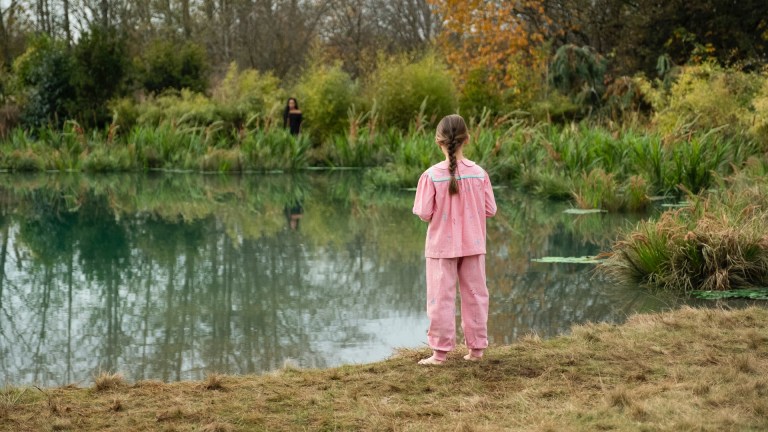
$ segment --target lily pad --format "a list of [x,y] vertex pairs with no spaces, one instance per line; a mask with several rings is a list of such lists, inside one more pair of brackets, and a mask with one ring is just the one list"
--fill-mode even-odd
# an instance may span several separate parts
[[533,262],[546,263],[566,263],[589,264],[597,264],[603,261],[595,258],[595,257],[584,256],[582,257],[544,257],[530,260]]
[[607,213],[607,211],[606,210],[598,209],[578,209],[572,208],[564,211],[564,213],[569,214],[578,214],[576,215],[588,214],[603,213]]
[[714,300],[723,299],[737,298],[759,300],[768,300],[768,288],[753,288],[749,289],[739,289],[719,291],[710,291],[702,290],[692,291],[691,295],[696,298]]

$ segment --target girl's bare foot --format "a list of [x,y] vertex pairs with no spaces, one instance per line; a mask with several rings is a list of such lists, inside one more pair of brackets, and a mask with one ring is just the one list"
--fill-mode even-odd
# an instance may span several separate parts
[[444,361],[436,359],[434,355],[431,357],[419,360],[418,363],[420,365],[442,365]]
[[464,356],[464,360],[477,362],[482,360],[482,357],[479,357],[473,356],[471,353]]

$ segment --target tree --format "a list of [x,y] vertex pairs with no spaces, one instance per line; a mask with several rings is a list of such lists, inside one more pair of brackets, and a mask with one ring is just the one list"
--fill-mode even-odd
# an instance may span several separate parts
[[654,0],[639,0],[630,2],[621,0],[547,0],[546,13],[555,20],[562,31],[558,35],[558,44],[570,43],[593,46],[599,53],[612,56],[611,68],[614,75],[632,75],[640,70],[653,77],[659,56],[666,55],[674,64],[696,63],[708,58],[717,60],[721,64],[742,66],[754,69],[759,65],[768,62],[768,2],[761,0],[702,0],[694,2],[679,0],[672,0],[661,2]]
[[18,43],[22,37],[21,33],[24,31],[22,13],[21,2],[17,0],[12,0],[7,6],[3,7],[4,3],[0,3],[0,68],[10,68],[14,57],[19,52],[23,52],[23,43]]
[[551,33],[551,20],[545,16],[544,0],[522,0],[513,2],[500,0],[430,0],[442,22],[442,31],[438,37],[439,43],[449,64],[456,74],[462,87],[467,81],[471,72],[478,69],[489,69],[488,79],[500,89],[516,86],[519,67],[535,62],[537,49]]
[[106,107],[107,102],[112,98],[120,94],[130,66],[127,53],[126,40],[113,28],[107,28],[97,25],[81,36],[73,52],[77,65],[78,71],[75,82],[78,95],[77,116],[88,125],[99,126],[107,123],[110,119],[110,114]]
[[202,47],[190,42],[178,44],[168,41],[156,41],[148,49],[141,66],[141,80],[144,88],[152,92],[158,92],[170,88],[178,89],[187,88],[193,91],[202,92],[207,89],[207,70],[208,64],[205,51]]
[[60,41],[54,41],[50,37],[43,35],[34,40],[30,45],[25,53],[14,62],[14,71],[24,91],[25,100],[23,118],[26,124],[38,126],[48,123],[60,125],[69,117],[77,94],[74,83],[75,79],[76,67],[74,60],[64,43]]

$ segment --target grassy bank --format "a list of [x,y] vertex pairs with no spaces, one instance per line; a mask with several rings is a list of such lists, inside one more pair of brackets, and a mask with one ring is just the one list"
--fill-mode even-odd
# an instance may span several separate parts
[[427,351],[403,351],[392,359],[378,363],[321,370],[286,369],[264,376],[225,376],[212,374],[202,382],[165,383],[145,380],[131,384],[117,376],[102,374],[89,389],[72,386],[51,389],[5,388],[0,394],[0,430],[62,430],[97,431],[112,430],[223,431],[268,430],[529,430],[552,431],[587,430],[703,430],[766,430],[768,421],[768,309],[753,307],[741,310],[693,309],[630,317],[624,325],[592,324],[573,327],[572,335],[543,341],[530,336],[513,345],[490,349],[483,363],[462,362],[457,352],[442,367],[419,367],[414,362]]

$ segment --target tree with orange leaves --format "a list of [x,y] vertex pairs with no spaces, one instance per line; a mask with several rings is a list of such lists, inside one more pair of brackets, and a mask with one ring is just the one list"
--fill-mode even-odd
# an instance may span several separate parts
[[447,61],[457,77],[459,86],[463,87],[480,70],[485,72],[486,79],[499,90],[514,90],[522,85],[523,76],[533,68],[542,68],[546,61],[541,54],[541,48],[549,35],[552,22],[545,14],[544,0],[429,0],[442,22],[442,30],[438,37],[438,41]]

